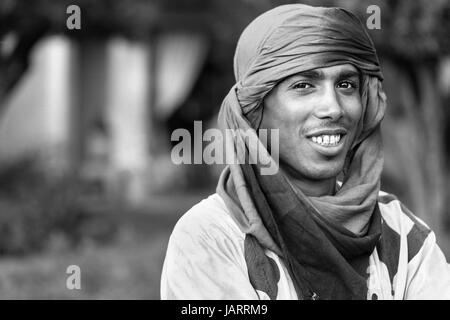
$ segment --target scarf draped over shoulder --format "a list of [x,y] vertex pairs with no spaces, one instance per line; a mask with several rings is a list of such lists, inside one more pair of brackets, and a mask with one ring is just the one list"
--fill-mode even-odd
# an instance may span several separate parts
[[[284,260],[300,299],[315,297],[326,299],[366,299],[367,290],[366,286],[368,258],[380,236],[380,218],[377,203],[383,159],[380,126],[386,107],[386,97],[381,87],[382,75],[375,48],[363,25],[355,15],[341,8],[312,7],[299,4],[279,6],[259,16],[246,28],[239,39],[234,59],[234,70],[236,82],[223,101],[219,114],[219,125],[224,129],[234,129],[236,133],[232,139],[227,139],[227,149],[238,160],[236,164],[229,164],[222,173],[217,189],[237,223],[249,240],[245,250],[271,249]],[[274,174],[261,174],[264,164],[279,165],[258,139],[258,128],[262,118],[264,97],[282,80],[297,73],[313,69],[351,63],[362,73],[361,99],[363,111],[358,127],[357,135],[346,158],[342,182],[333,196],[309,197],[293,187],[280,169]],[[245,161],[252,157],[252,148],[257,148],[258,159],[253,162]],[[256,145],[248,141],[259,141]]]

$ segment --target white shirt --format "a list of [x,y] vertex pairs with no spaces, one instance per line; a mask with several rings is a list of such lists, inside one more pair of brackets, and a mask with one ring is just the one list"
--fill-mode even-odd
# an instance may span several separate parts
[[[171,234],[162,271],[161,284],[161,299],[270,299],[266,293],[253,288],[250,282],[244,254],[245,233],[241,231],[231,216],[221,197],[217,194],[213,194],[193,207],[180,218]],[[368,277],[368,298],[387,299],[450,299],[450,267],[436,242],[434,233],[419,219],[406,210],[396,198],[380,191],[379,206],[384,226],[382,237],[387,245],[398,247],[398,256],[383,257],[382,247],[377,247],[369,258]],[[277,299],[298,299],[293,283],[282,259],[269,249],[264,252],[276,262],[280,275],[278,286]]]

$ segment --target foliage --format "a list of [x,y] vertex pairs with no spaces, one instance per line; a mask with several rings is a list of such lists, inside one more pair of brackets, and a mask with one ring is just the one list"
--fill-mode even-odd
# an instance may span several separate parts
[[0,172],[0,255],[20,255],[44,249],[49,249],[50,246],[76,246],[85,241],[90,241],[102,243],[111,240],[117,231],[117,227],[104,209],[95,207],[84,191],[83,183],[72,178],[65,177],[53,178],[46,177],[36,169],[34,161],[28,158],[2,168]]

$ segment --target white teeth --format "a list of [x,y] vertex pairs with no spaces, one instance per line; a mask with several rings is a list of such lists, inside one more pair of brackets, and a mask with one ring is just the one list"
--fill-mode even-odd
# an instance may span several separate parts
[[335,136],[331,136],[330,139],[330,144],[335,144]]
[[334,146],[338,144],[340,142],[341,136],[340,134],[336,135],[327,135],[315,136],[310,139],[315,143],[319,144],[323,146]]

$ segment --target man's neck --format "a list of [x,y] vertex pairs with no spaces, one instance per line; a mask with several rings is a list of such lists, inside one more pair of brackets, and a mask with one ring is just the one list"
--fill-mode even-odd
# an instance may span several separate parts
[[303,192],[307,196],[317,197],[321,196],[332,195],[336,192],[336,178],[333,178],[321,180],[312,180],[292,175],[289,171],[284,171],[290,182],[294,188],[297,188]]

